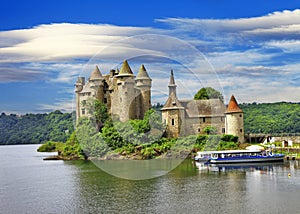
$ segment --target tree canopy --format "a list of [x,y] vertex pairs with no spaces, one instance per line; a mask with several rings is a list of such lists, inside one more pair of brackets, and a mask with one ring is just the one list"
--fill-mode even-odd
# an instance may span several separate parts
[[263,103],[259,104],[255,103],[249,104],[239,104],[240,108],[244,111],[244,119],[245,133],[263,133],[270,134],[275,133],[273,134],[288,133],[300,133],[300,103],[295,103],[280,102],[276,103]]
[[224,98],[222,94],[218,91],[211,87],[204,87],[206,88],[201,88],[194,96],[194,100],[202,100],[215,99],[219,99],[223,101],[224,101]]
[[15,114],[6,115],[4,112],[0,116],[0,144],[35,144],[44,143],[48,141],[56,141],[65,142],[73,131],[74,130],[72,113],[63,113],[57,110],[48,114],[27,114],[19,116]]

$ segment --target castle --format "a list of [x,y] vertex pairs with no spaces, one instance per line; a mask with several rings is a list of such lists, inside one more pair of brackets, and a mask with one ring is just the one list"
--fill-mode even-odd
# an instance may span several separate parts
[[205,133],[205,128],[211,126],[216,128],[218,134],[229,134],[238,136],[239,142],[244,142],[244,126],[243,111],[240,109],[234,96],[232,95],[227,108],[226,107],[222,100],[218,99],[200,100],[179,100],[176,93],[176,87],[173,71],[171,71],[170,79],[168,87],[169,87],[169,96],[165,104],[161,110],[162,112],[162,119],[166,126],[166,133],[168,137],[174,137],[185,136],[193,134],[201,134]]
[[84,77],[79,77],[75,85],[76,101],[76,118],[89,115],[84,105],[91,97],[99,100],[107,106],[108,111],[112,116],[114,118],[124,122],[133,119],[143,119],[145,112],[151,108],[151,85],[152,81],[143,64],[140,68],[136,77],[134,75],[127,61],[125,60],[122,65],[121,70],[110,70],[110,74],[103,76],[97,65],[86,83]]
[[[103,76],[97,65],[86,83],[84,77],[79,77],[75,85],[76,101],[76,118],[84,116],[89,116],[84,104],[91,98],[98,99],[107,106],[108,111],[113,117],[118,119],[123,122],[133,119],[142,119],[146,111],[151,108],[151,91],[152,81],[143,64],[135,77],[127,61],[125,60],[122,65],[121,69],[111,70],[108,75]],[[169,137],[176,137],[205,133],[205,128],[211,126],[216,128],[218,134],[231,134],[239,137],[239,142],[244,142],[244,126],[243,111],[240,109],[234,96],[232,95],[227,108],[221,99],[198,100],[179,100],[176,93],[176,87],[173,71],[171,71],[169,86],[169,96],[165,104],[161,110],[163,123],[166,124],[166,135]]]

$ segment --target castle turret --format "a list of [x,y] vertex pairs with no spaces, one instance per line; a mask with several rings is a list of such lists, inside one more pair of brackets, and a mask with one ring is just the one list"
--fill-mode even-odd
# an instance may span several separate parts
[[166,125],[166,131],[167,137],[175,137],[184,136],[185,134],[185,117],[184,108],[178,99],[176,93],[176,86],[174,78],[173,70],[171,70],[170,81],[168,86],[169,88],[169,96],[165,104],[161,110],[162,112],[162,120]]
[[243,112],[238,105],[234,95],[232,95],[225,113],[226,115],[226,119],[225,126],[226,134],[229,134],[233,135],[238,136],[240,144],[244,142],[244,123]]
[[80,116],[80,97],[79,93],[82,91],[85,84],[85,78],[83,77],[78,77],[78,78],[75,84],[76,104],[76,121],[78,121],[78,119]]
[[141,66],[138,73],[136,77],[136,86],[139,90],[140,88],[141,96],[141,104],[142,108],[140,110],[140,118],[141,120],[144,116],[145,112],[151,108],[151,86],[152,81],[147,72],[143,64]]
[[103,89],[104,83],[103,81],[104,79],[98,67],[99,66],[95,66],[95,68],[91,75],[89,79],[90,88],[92,89],[92,97],[99,99],[102,103],[104,100],[104,93]]
[[123,64],[120,71],[119,72],[117,76],[116,74],[117,82],[117,95],[113,100],[111,108],[112,108],[112,114],[118,114],[119,116],[120,121],[124,122],[130,119],[134,119],[135,117],[135,89],[134,91],[135,82],[133,73],[127,61],[128,60],[124,60]]

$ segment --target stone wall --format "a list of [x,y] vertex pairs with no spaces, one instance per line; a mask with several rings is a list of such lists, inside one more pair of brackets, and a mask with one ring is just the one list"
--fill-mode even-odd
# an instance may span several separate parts
[[291,142],[300,144],[300,136],[282,136],[278,137],[273,137],[274,141],[277,142],[281,142],[285,140],[288,141],[293,141]]

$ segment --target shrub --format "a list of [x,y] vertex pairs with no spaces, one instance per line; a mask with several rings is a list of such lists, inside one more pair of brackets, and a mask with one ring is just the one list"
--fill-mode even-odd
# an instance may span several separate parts
[[64,143],[58,142],[49,141],[46,143],[41,145],[37,150],[39,152],[57,152],[62,151],[62,150],[65,145]]

